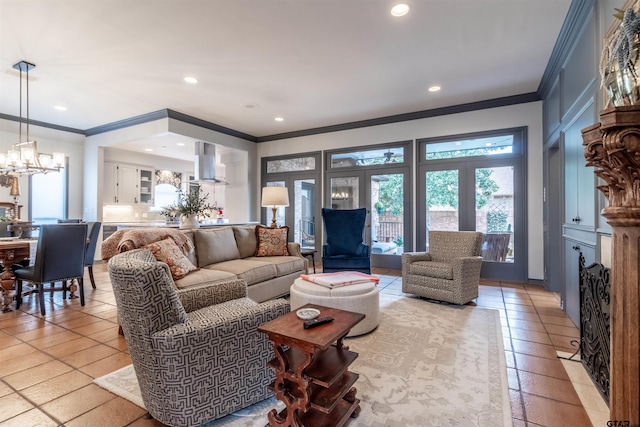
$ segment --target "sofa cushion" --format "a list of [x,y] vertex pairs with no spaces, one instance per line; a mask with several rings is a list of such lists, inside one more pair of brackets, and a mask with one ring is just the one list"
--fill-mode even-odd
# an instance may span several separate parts
[[256,225],[248,225],[246,226],[234,226],[232,227],[238,249],[240,254],[240,258],[245,258],[249,257],[254,256],[257,246],[257,238],[255,232]]
[[268,280],[276,277],[277,273],[276,265],[268,262],[253,260],[239,259],[216,263],[206,268],[224,271],[235,274],[237,278],[245,280],[249,285]]
[[259,225],[255,227],[255,232],[257,240],[257,247],[255,253],[255,257],[286,256],[290,256],[287,246],[289,227],[285,226],[278,228],[270,228]]
[[251,260],[271,263],[276,266],[276,271],[277,277],[284,276],[293,273],[297,271],[303,273],[305,269],[305,259],[295,256],[275,256],[271,257],[249,257],[244,260]]
[[179,289],[181,289],[196,285],[215,283],[225,281],[232,279],[237,279],[235,274],[219,270],[214,270],[206,268],[202,268],[193,272],[192,272],[181,279],[175,281],[175,286]]
[[195,237],[193,231],[190,229],[186,229],[182,231],[185,235],[190,241],[192,243],[189,248],[186,252],[185,254],[191,263],[197,266],[198,264],[195,243]]
[[205,230],[196,230],[195,235],[198,265],[200,267],[204,267],[209,265],[239,258],[240,256],[234,235],[231,227],[218,227]]
[[168,237],[162,240],[145,245],[151,252],[157,260],[165,263],[169,266],[172,278],[178,280],[184,277],[189,273],[199,269],[194,265],[192,264],[172,238]]
[[410,274],[453,280],[453,271],[452,264],[448,263],[437,262],[429,261],[417,261],[410,264]]

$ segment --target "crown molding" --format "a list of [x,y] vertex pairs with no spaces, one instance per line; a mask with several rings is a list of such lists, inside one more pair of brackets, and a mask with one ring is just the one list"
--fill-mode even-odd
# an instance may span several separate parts
[[[85,131],[80,129],[72,128],[49,123],[30,119],[28,124],[31,125],[67,132],[78,134],[85,135]],[[27,122],[26,118],[19,119],[21,117],[0,113],[0,119],[11,121],[19,122],[21,121],[26,124]]]
[[519,104],[539,101],[542,99],[537,92],[528,93],[457,105],[390,116],[352,122],[278,134],[260,137],[256,138],[258,143],[313,135],[318,134],[349,130],[358,128],[376,126],[420,119],[460,113]]

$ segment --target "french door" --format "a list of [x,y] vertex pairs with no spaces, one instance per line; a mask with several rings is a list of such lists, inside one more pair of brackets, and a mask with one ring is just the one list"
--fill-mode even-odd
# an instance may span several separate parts
[[418,141],[417,204],[417,251],[428,250],[428,230],[479,231],[483,233],[482,254],[483,260],[481,277],[498,280],[524,281],[528,278],[527,232],[526,215],[527,195],[525,181],[526,174],[527,132],[523,127],[423,139]]
[[[262,186],[278,186],[287,187],[289,199],[289,207],[278,207],[276,211],[276,221],[279,226],[287,225],[289,229],[289,240],[300,243],[302,249],[321,250],[320,238],[316,234],[321,224],[318,220],[320,215],[321,193],[321,180],[320,176],[321,168],[321,158],[318,152],[262,159]],[[262,224],[270,224],[272,216],[272,208],[262,208]]]
[[525,211],[526,203],[521,159],[515,158],[501,159],[471,160],[460,159],[424,164],[419,167],[418,180],[418,193],[422,199],[418,211],[418,250],[428,250],[428,230],[469,230],[482,232],[484,236],[482,251],[483,260],[482,277],[500,280],[526,281],[527,266]]
[[411,247],[412,234],[408,225],[410,223],[409,182],[409,167],[376,166],[366,170],[332,171],[325,174],[326,184],[325,201],[324,205],[336,209],[349,209],[366,208],[368,212],[364,235],[364,242],[371,247],[371,267],[401,269],[401,255],[406,247]]

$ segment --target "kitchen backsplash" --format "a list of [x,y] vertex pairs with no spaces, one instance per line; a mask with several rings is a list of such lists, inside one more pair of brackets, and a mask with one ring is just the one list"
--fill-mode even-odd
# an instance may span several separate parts
[[137,206],[129,205],[125,206],[109,205],[105,205],[103,208],[103,222],[164,222],[165,218],[156,212],[150,212],[150,208],[147,206]]

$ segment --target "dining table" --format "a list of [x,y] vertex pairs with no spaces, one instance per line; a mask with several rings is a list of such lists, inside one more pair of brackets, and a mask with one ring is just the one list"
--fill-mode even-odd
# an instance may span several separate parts
[[29,257],[32,262],[35,258],[35,253],[37,245],[37,238],[23,238],[8,237],[4,238],[0,238],[0,262],[4,270],[0,274],[0,280],[2,296],[2,312],[8,312],[12,311],[11,304],[15,298],[15,294],[14,275],[11,266]]

